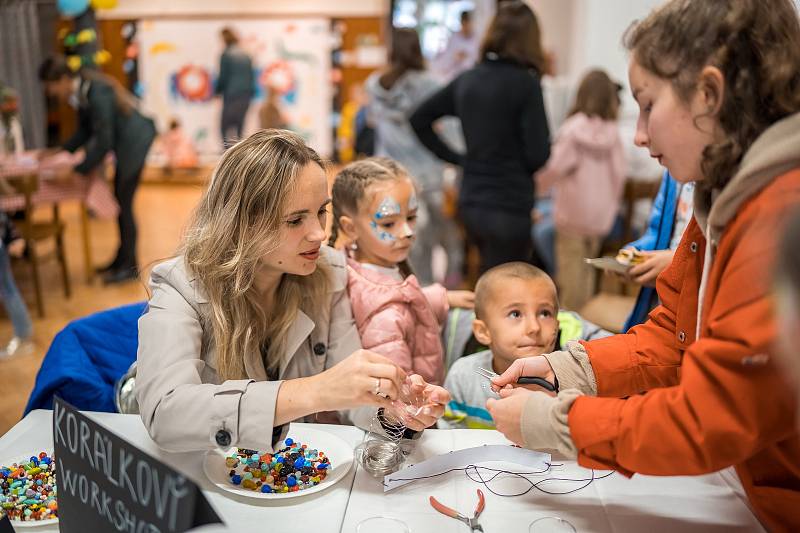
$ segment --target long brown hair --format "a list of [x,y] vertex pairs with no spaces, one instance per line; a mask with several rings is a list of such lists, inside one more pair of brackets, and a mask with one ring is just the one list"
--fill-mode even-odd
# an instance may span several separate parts
[[705,189],[722,188],[734,176],[745,153],[762,132],[774,123],[800,110],[800,25],[797,12],[789,0],[672,0],[629,29],[623,40],[638,64],[659,77],[669,80],[680,98],[687,102],[695,90],[700,72],[708,65],[716,66],[723,74],[725,85],[717,117],[725,138],[705,147],[701,167],[706,178],[698,184]]
[[513,61],[521,65],[536,69],[539,74],[545,73],[545,55],[543,51],[540,27],[536,16],[529,6],[519,0],[500,2],[495,16],[489,26],[481,47],[481,58],[491,53],[496,54],[499,58]]
[[578,113],[582,113],[590,117],[598,117],[604,120],[617,120],[620,102],[619,93],[621,86],[617,83],[611,80],[605,71],[597,69],[589,71],[583,78],[578,89],[575,102],[567,116],[571,116]]
[[306,276],[283,274],[272,310],[264,309],[254,282],[261,260],[278,246],[288,198],[295,188],[297,176],[308,163],[322,165],[319,155],[296,134],[283,130],[261,130],[228,149],[223,155],[213,173],[210,183],[197,208],[182,247],[186,267],[196,278],[210,301],[208,316],[202,318],[210,323],[216,348],[217,372],[222,380],[245,378],[244,356],[268,346],[265,365],[269,372],[276,370],[286,347],[288,331],[301,308],[313,316],[321,304],[328,282],[328,268],[321,262],[313,274]]
[[[377,182],[394,181],[400,179],[412,179],[404,167],[397,162],[387,157],[370,157],[346,165],[335,177],[332,188],[332,204],[333,220],[329,245],[334,247],[339,236],[341,216],[356,217],[363,202],[365,200],[368,187]],[[399,265],[401,274],[405,277],[414,273],[406,260]]]
[[391,89],[398,80],[407,72],[413,70],[425,70],[425,64],[420,45],[418,33],[413,29],[407,28],[399,28],[393,30],[390,57],[390,67],[379,79],[380,85],[385,89]]

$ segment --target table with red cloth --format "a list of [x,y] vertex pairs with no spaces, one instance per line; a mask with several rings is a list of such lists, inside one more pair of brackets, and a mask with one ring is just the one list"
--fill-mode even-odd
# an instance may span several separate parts
[[[34,206],[52,205],[70,201],[78,201],[80,206],[84,259],[87,281],[91,281],[93,274],[91,254],[89,222],[89,209],[98,219],[112,219],[118,217],[119,207],[108,184],[99,170],[86,177],[72,173],[73,167],[81,161],[83,155],[60,152],[53,156],[39,160],[36,152],[31,151],[0,159],[0,178],[11,178],[29,175],[36,175],[38,179],[38,189],[32,198]],[[17,211],[25,208],[25,197],[21,195],[0,195],[0,211]]]

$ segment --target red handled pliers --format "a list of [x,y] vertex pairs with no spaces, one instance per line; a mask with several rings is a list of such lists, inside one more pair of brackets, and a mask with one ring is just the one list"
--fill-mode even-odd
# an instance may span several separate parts
[[477,531],[483,532],[482,526],[478,522],[478,518],[484,509],[485,507],[485,498],[483,492],[477,488],[478,502],[474,513],[474,517],[469,518],[446,506],[441,503],[432,496],[429,497],[430,505],[439,512],[447,516],[458,520],[469,526],[472,532]]

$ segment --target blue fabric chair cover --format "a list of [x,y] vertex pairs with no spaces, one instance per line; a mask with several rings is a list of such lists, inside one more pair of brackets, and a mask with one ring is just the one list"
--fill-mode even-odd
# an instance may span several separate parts
[[69,323],[54,339],[42,363],[36,378],[36,382],[25,409],[25,414],[34,409],[52,409],[53,398],[56,393],[78,409],[107,412],[116,412],[114,397],[114,385],[136,358],[138,345],[138,320],[146,308],[145,301],[96,313]]

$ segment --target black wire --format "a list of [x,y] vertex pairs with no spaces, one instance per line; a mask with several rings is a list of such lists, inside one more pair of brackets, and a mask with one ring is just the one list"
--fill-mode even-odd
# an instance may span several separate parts
[[[492,494],[503,497],[514,497],[524,495],[534,489],[549,495],[565,495],[579,491],[587,487],[596,480],[604,479],[612,475],[614,471],[609,472],[598,478],[595,474],[595,470],[591,468],[591,477],[581,479],[552,477],[543,479],[535,482],[526,477],[530,475],[540,475],[546,473],[554,466],[563,466],[563,464],[546,463],[548,468],[539,471],[523,472],[517,472],[480,466],[472,464],[464,467],[454,468],[435,474],[410,478],[392,478],[392,481],[414,481],[438,477],[456,471],[463,471],[471,481],[482,484]],[[488,485],[501,474],[508,474],[524,480],[530,485],[527,489],[518,493],[508,494],[498,493]],[[558,492],[544,489],[540,485],[551,481],[584,482],[584,484],[571,490]],[[481,474],[481,470],[493,472],[490,477],[486,478]]]

